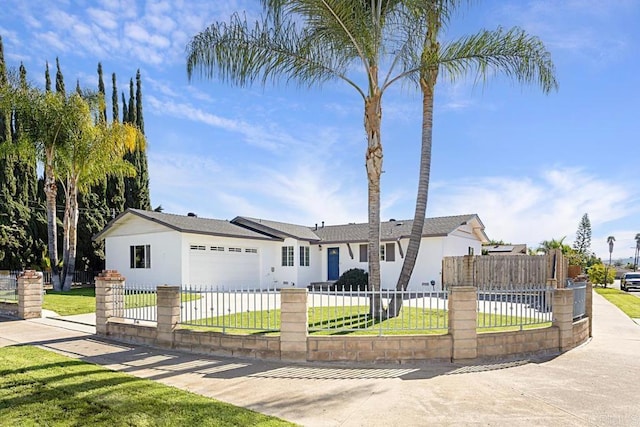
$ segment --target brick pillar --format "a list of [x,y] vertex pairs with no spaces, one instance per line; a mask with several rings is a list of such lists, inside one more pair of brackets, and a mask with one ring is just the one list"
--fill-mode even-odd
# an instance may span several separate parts
[[448,302],[449,332],[452,337],[453,348],[452,355],[452,360],[473,359],[477,358],[477,289],[473,286],[453,286],[450,290]]
[[163,285],[157,287],[157,344],[168,347],[173,347],[173,335],[174,331],[178,324],[180,319],[180,307],[181,303],[180,292],[180,286],[175,286]]
[[281,327],[280,344],[281,358],[286,360],[303,361],[307,360],[308,313],[307,302],[308,290],[296,288],[283,288],[281,291]]
[[573,304],[574,300],[573,295],[573,290],[569,288],[559,288],[554,291],[552,308],[553,310],[553,326],[559,327],[559,345],[560,351],[567,351],[573,347]]
[[43,273],[32,270],[26,270],[19,275],[17,279],[18,295],[18,317],[22,319],[42,318],[43,279],[42,274]]
[[108,320],[112,317],[122,317],[124,314],[124,291],[125,279],[120,273],[115,270],[103,270],[95,279],[96,307],[96,333],[99,335],[107,335],[107,326]]

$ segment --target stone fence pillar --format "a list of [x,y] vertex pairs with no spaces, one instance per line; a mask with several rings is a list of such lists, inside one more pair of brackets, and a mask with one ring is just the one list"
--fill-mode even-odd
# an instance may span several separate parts
[[281,328],[280,343],[281,359],[286,360],[303,361],[307,360],[308,315],[307,299],[308,293],[308,289],[292,288],[286,288],[280,290],[281,300]]
[[180,320],[180,307],[181,303],[180,290],[180,286],[175,286],[163,285],[157,287],[157,343],[162,346],[168,347],[172,347],[174,338],[173,333]]
[[573,304],[574,300],[573,289],[569,288],[559,288],[554,291],[552,307],[553,311],[553,326],[559,327],[559,345],[560,351],[567,351],[573,347]]
[[125,279],[120,273],[115,270],[103,270],[95,279],[96,307],[96,333],[99,335],[107,335],[107,326],[108,320],[112,317],[122,317],[124,314],[124,291]]
[[451,334],[453,347],[452,352],[452,360],[475,359],[477,356],[477,289],[473,286],[451,286],[448,302],[449,332]]
[[33,270],[26,270],[17,277],[18,297],[18,317],[22,319],[42,318],[43,281],[43,277],[41,272],[37,272]]

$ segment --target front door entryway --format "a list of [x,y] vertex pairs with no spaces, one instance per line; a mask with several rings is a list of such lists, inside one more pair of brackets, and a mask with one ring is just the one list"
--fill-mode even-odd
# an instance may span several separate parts
[[340,272],[339,271],[339,250],[338,246],[333,248],[327,248],[328,254],[328,276],[327,280],[338,280]]

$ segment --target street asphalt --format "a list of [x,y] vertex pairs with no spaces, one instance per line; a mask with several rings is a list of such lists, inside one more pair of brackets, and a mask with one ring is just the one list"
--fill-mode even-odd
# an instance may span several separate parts
[[200,355],[117,343],[97,337],[90,316],[75,316],[63,319],[45,318],[26,321],[0,321],[0,346],[27,344],[35,345],[111,369],[150,379],[307,426],[469,426],[640,426],[640,327],[605,299],[594,293],[594,312],[593,339],[579,347],[555,357],[480,362],[473,364],[431,363],[412,365],[297,364]]

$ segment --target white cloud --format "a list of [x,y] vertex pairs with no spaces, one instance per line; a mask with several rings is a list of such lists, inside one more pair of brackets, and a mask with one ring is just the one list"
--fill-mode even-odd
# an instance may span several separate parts
[[[534,248],[543,240],[567,236],[566,242],[572,243],[580,220],[584,213],[589,213],[594,236],[604,233],[608,235],[611,222],[640,213],[637,193],[634,200],[629,190],[615,181],[604,179],[579,169],[558,168],[543,172],[537,177],[482,177],[451,182],[433,183],[429,207],[429,216],[436,216],[466,213],[478,213],[485,225],[489,237],[514,243],[526,243]],[[602,256],[602,248],[598,248],[598,255]]]

